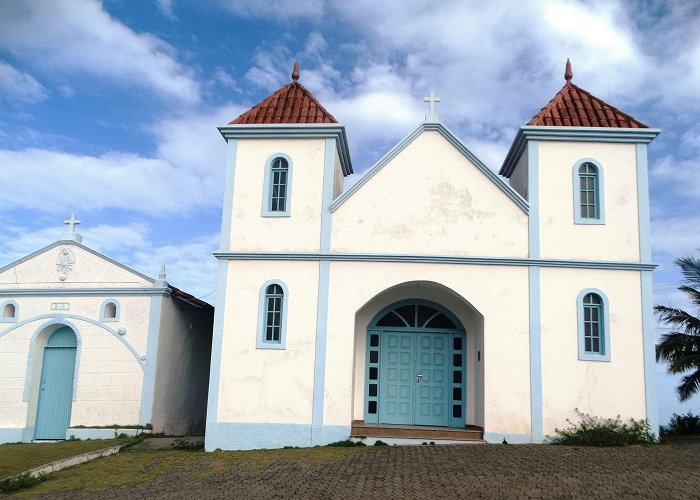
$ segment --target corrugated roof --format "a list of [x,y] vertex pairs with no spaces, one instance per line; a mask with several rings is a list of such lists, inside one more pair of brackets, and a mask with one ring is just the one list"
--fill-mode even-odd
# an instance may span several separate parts
[[565,76],[566,82],[564,86],[527,124],[537,126],[569,126],[592,127],[630,128],[648,128],[648,126],[591,94],[585,90],[571,83],[572,74],[570,62],[567,58]]
[[299,63],[295,62],[292,77],[292,82],[284,86],[233,120],[228,124],[310,124],[339,123],[299,81]]

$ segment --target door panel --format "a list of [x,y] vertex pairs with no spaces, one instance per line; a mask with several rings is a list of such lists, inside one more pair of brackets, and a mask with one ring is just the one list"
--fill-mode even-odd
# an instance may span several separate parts
[[446,361],[450,353],[449,335],[427,333],[418,335],[416,358],[416,400],[417,410],[414,417],[414,425],[449,426],[448,406],[448,374],[449,368]]
[[38,400],[37,414],[35,430],[35,439],[65,439],[70,420],[76,351],[76,347],[55,347],[45,346],[44,353]]
[[412,399],[413,385],[413,335],[409,333],[387,333],[382,337],[381,354],[380,359],[385,360],[381,363],[380,378],[380,392],[379,396],[380,406],[379,421],[383,423],[400,424],[412,424],[413,403]]

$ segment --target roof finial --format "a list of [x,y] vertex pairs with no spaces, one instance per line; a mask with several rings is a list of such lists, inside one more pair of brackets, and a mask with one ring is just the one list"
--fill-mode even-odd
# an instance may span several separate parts
[[564,76],[567,83],[571,81],[573,75],[572,72],[571,64],[569,58],[567,58],[565,70],[565,74]]
[[295,61],[294,64],[293,68],[292,77],[293,82],[297,82],[299,78],[300,67],[299,66],[299,61]]

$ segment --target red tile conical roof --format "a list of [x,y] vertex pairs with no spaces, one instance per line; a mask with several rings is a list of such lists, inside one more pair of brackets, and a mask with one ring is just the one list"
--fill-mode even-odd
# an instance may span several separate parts
[[338,123],[331,113],[327,111],[311,93],[302,85],[298,82],[299,74],[299,64],[295,62],[292,78],[292,82],[284,86],[230,122],[230,124],[311,124]]
[[575,85],[571,83],[572,73],[570,63],[568,59],[565,73],[566,85],[526,124],[537,126],[569,126],[592,127],[630,128],[648,128],[648,126]]

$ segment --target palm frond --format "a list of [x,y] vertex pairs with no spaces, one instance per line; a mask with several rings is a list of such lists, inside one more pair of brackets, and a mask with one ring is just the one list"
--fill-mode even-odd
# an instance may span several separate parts
[[700,334],[700,318],[696,317],[689,313],[679,308],[658,305],[654,307],[654,311],[657,315],[660,321],[671,325],[683,327],[685,333],[696,335]]
[[690,335],[680,332],[672,332],[664,334],[660,337],[660,341],[656,346],[656,361],[664,360],[672,363],[677,359],[694,354],[700,355],[700,336],[696,335]]
[[694,288],[686,285],[682,285],[677,289],[683,292],[688,296],[691,303],[696,306],[700,307],[700,288]]
[[693,287],[700,287],[700,259],[690,256],[678,257],[674,262],[681,268],[685,283]]
[[696,393],[700,390],[700,370],[696,370],[696,371],[684,377],[683,378],[681,384],[677,388],[677,392],[681,401],[685,401],[689,399]]

